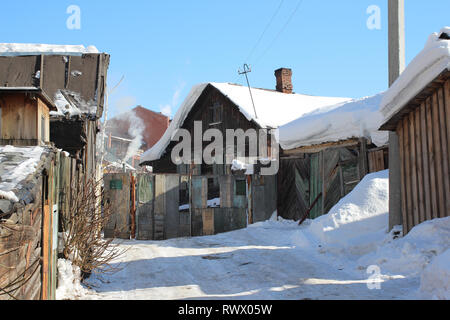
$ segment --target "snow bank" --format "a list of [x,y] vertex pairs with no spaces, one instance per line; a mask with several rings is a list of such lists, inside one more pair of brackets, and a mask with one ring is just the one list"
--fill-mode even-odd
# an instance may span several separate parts
[[450,36],[450,27],[444,27],[440,32],[431,34],[424,48],[412,61],[400,76],[386,93],[381,103],[381,111],[384,116],[386,122],[420,92],[445,69],[450,69],[450,40],[440,39],[443,32]]
[[370,139],[378,146],[386,145],[388,141],[388,133],[379,131],[378,130],[382,123],[383,117],[379,110],[380,105],[383,94],[350,101],[314,112],[306,115],[279,128],[280,134],[280,144],[283,149],[287,150],[305,146],[338,141],[356,137],[356,138],[363,137]]
[[422,274],[421,279],[421,285],[420,290],[423,296],[428,298],[435,299],[441,299],[450,300],[450,249],[435,258],[430,265],[426,267]]
[[82,287],[81,282],[81,272],[79,267],[72,265],[71,261],[63,259],[58,259],[58,286],[56,292],[56,300],[74,300],[82,296],[87,294],[88,290]]
[[417,282],[421,281],[421,293],[427,298],[449,299],[450,295],[450,217],[423,222],[411,230],[406,236],[402,237],[401,226],[396,227],[389,233],[388,211],[389,195],[388,170],[368,175],[356,186],[354,190],[331,209],[330,213],[314,220],[307,220],[304,226],[299,230],[291,233],[291,241],[301,249],[316,249],[328,260],[333,260],[341,267],[365,275],[365,271],[370,266],[378,266],[384,279],[393,277],[408,278]]
[[80,55],[90,53],[99,53],[98,49],[94,46],[90,46],[86,47],[82,45],[63,45],[41,44],[10,43],[0,43],[0,56],[15,56],[30,55],[51,54],[56,55],[60,54],[67,55]]
[[173,120],[162,137],[153,147],[142,155],[141,162],[151,161],[159,159],[163,154],[170,142],[177,129],[181,127],[192,108],[209,84],[214,87],[233,102],[238,107],[240,111],[249,121],[253,121],[263,128],[276,128],[302,116],[311,112],[324,108],[328,110],[330,106],[350,100],[349,98],[323,97],[314,96],[299,94],[286,94],[271,90],[251,88],[257,114],[256,118],[248,87],[226,83],[212,83],[205,83],[194,86],[178,110]]
[[308,232],[314,237],[320,239],[321,245],[326,245],[330,247],[345,248],[352,246],[360,246],[360,253],[373,249],[373,240],[381,234],[385,233],[388,225],[389,177],[388,170],[379,172],[368,175],[358,184],[352,192],[338,202],[327,215],[322,216],[312,221],[308,228]]

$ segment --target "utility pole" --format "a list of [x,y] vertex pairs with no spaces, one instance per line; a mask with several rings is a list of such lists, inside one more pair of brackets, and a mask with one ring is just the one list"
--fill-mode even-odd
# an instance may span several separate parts
[[[405,28],[404,5],[404,0],[388,0],[388,10],[389,66],[389,88],[405,69]],[[398,225],[402,225],[401,183],[399,148],[398,134],[394,131],[390,131],[389,134],[389,218],[389,230]]]
[[240,70],[238,71],[239,75],[240,75],[244,74],[246,78],[248,87],[250,94],[251,99],[255,114],[255,118],[257,119],[258,117],[257,115],[255,106],[252,94],[251,89],[248,78],[247,74],[251,72],[251,68],[246,64],[244,64],[243,69],[244,71],[241,72]]

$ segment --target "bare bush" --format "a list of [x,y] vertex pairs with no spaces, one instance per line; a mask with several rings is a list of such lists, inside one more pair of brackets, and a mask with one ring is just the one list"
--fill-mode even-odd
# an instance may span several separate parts
[[104,239],[102,235],[102,230],[112,215],[110,204],[107,203],[101,204],[101,190],[102,180],[97,181],[91,180],[79,185],[79,187],[71,192],[70,212],[62,217],[62,223],[64,234],[64,249],[63,253],[64,257],[80,268],[84,279],[93,272],[107,273],[119,271],[119,268],[111,266],[112,261],[124,253],[124,250],[118,249],[118,244],[113,242],[115,239]]

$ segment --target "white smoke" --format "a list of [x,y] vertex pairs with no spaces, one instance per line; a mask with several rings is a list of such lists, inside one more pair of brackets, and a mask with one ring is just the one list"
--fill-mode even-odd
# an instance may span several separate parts
[[132,157],[137,154],[138,150],[142,146],[143,142],[143,135],[145,128],[145,126],[141,118],[136,115],[135,111],[131,111],[126,114],[127,119],[126,119],[129,123],[128,133],[133,139],[128,147],[126,155],[123,161],[126,162]]

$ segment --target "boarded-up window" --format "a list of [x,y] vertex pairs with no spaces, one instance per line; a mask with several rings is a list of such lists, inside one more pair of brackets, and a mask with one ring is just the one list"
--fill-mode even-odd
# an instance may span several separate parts
[[210,107],[210,124],[217,124],[222,122],[222,118],[223,108],[221,103],[217,102]]

